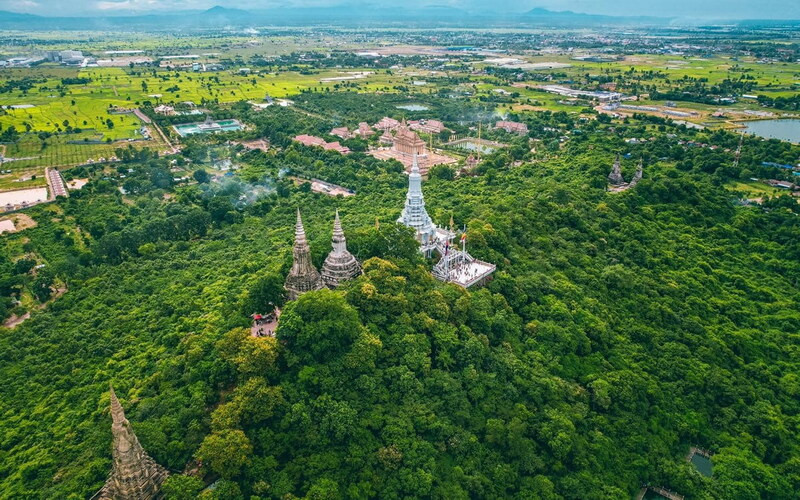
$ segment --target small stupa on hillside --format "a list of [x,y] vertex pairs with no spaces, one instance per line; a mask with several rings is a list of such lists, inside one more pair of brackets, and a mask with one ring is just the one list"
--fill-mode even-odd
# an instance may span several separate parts
[[643,161],[644,160],[640,159],[640,162],[634,175],[629,185],[629,188],[635,187],[642,178],[643,174]]
[[608,176],[609,183],[613,186],[618,186],[624,184],[625,182],[621,172],[621,163],[620,156],[621,155],[617,154],[615,161],[613,165],[612,170]]
[[620,157],[618,153],[611,172],[608,177],[609,183],[608,191],[613,192],[621,192],[632,188],[636,186],[642,178],[643,174],[643,160],[641,159],[634,175],[629,183],[625,181],[621,171]]

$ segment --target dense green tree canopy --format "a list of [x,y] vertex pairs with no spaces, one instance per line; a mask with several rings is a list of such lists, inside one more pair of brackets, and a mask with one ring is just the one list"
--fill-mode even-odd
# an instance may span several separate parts
[[[155,460],[176,472],[201,461],[200,476],[216,485],[203,498],[613,498],[632,496],[642,483],[663,484],[694,498],[792,498],[800,486],[797,333],[800,329],[800,226],[796,205],[782,198],[744,207],[723,184],[740,173],[724,171],[731,154],[656,140],[633,148],[622,169],[629,178],[640,155],[647,158],[644,179],[635,189],[613,195],[604,190],[609,167],[625,136],[651,124],[635,122],[580,133],[540,157],[524,151],[490,154],[475,177],[437,176],[423,184],[428,211],[436,223],[465,227],[469,252],[499,267],[489,287],[468,290],[434,281],[408,230],[394,224],[404,200],[406,180],[395,163],[286,145],[279,151],[246,153],[241,185],[160,186],[162,159],[130,159],[142,172],[140,192],[124,195],[98,174],[79,195],[30,210],[39,226],[5,237],[0,263],[4,298],[66,284],[69,290],[15,329],[0,331],[0,488],[8,498],[87,498],[102,485],[110,466],[110,421],[105,394],[111,380],[142,443]],[[331,219],[338,207],[350,248],[364,263],[364,275],[335,291],[312,292],[285,306],[276,339],[250,337],[248,315],[284,301],[278,287],[290,261],[295,209],[301,206],[315,264],[329,252]],[[337,198],[299,190],[280,176],[288,170],[337,182],[357,190],[355,197]],[[714,451],[714,478],[701,477],[684,458],[691,444]],[[166,489],[175,498],[194,494],[198,482],[175,477]],[[238,203],[244,184],[264,186],[267,178],[273,187],[251,202]],[[544,116],[530,126],[561,125],[568,117]],[[47,264],[48,273],[37,273],[21,255]],[[760,156],[741,162],[759,169]],[[697,133],[673,129],[688,141]]]

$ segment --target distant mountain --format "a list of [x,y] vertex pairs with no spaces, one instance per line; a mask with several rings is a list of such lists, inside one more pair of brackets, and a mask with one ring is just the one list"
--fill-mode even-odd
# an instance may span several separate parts
[[580,13],[576,13],[572,11],[553,11],[543,8],[534,8],[524,14],[527,16],[546,16],[550,17],[555,16],[561,17],[565,16],[569,16],[573,17],[575,16],[586,17],[598,17],[595,15]]
[[221,7],[222,6],[216,6],[196,15],[198,17],[208,20],[225,20],[245,22],[249,21],[254,17],[253,13],[245,10]]
[[418,9],[419,13],[423,13],[441,15],[460,16],[464,16],[475,15],[461,9],[454,7],[443,5],[430,5]]
[[264,21],[250,12],[245,10],[216,6],[204,11],[188,16],[181,22],[185,25],[197,27],[239,26],[251,26]]
[[522,15],[526,22],[563,25],[619,24],[663,24],[671,22],[672,18],[664,18],[645,16],[612,16],[592,14],[580,13],[569,11],[553,11],[542,8],[535,8]]
[[206,15],[252,15],[251,13],[245,10],[232,8],[228,8],[220,6],[215,6],[203,12]]
[[0,22],[33,22],[44,18],[40,17],[42,16],[32,15],[33,14],[18,13],[6,11],[0,11]]
[[[377,26],[395,27],[400,26],[455,26],[462,27],[527,26],[581,27],[609,25],[635,25],[696,24],[698,20],[688,20],[639,16],[607,16],[536,8],[524,13],[494,10],[487,4],[482,10],[468,11],[445,5],[414,7],[391,3],[387,5],[375,4],[341,4],[322,7],[284,7],[253,10],[245,10],[216,6],[206,10],[171,12],[154,11],[146,14],[135,12],[118,12],[101,16],[49,17],[0,11],[0,29],[37,30],[85,30],[168,31],[176,29],[244,28],[281,25],[324,25],[358,27]],[[744,21],[739,24],[750,27],[757,25],[797,25],[796,21]],[[738,24],[728,20],[725,24]]]

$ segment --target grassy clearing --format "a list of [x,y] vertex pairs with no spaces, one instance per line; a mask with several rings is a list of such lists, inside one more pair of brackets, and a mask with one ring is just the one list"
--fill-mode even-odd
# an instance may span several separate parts
[[[303,74],[296,72],[264,73],[244,75],[231,71],[200,73],[191,73],[162,70],[133,74],[126,68],[91,68],[69,75],[92,79],[88,85],[69,85],[62,97],[56,89],[66,74],[54,75],[47,73],[48,80],[27,92],[18,91],[3,95],[3,105],[34,105],[34,108],[9,110],[7,115],[0,116],[0,126],[13,125],[22,130],[27,122],[36,130],[56,130],[67,119],[73,126],[93,128],[114,140],[132,138],[140,123],[135,118],[123,115],[108,115],[109,106],[129,108],[138,106],[146,101],[153,103],[175,103],[185,101],[199,103],[204,100],[225,103],[247,100],[261,100],[267,95],[274,97],[286,97],[308,89],[333,90],[348,83],[356,83],[362,91],[392,91],[391,87],[401,82],[401,77],[382,72],[349,82],[320,82],[325,78],[346,76],[366,69],[329,70]],[[104,123],[109,118],[114,119],[115,127],[109,130]]]
[[[567,56],[546,55],[542,56],[524,57],[525,61],[533,63],[556,62],[570,64],[571,67],[540,71],[555,75],[557,81],[582,82],[586,75],[604,75],[616,77],[633,69],[637,72],[636,77],[642,77],[643,73],[658,73],[650,77],[642,79],[642,84],[653,85],[662,90],[667,89],[671,84],[685,76],[706,80],[707,85],[717,84],[726,79],[737,79],[746,74],[754,79],[756,88],[749,93],[774,97],[785,97],[794,95],[800,92],[800,64],[774,63],[762,63],[752,58],[715,57],[706,59],[667,55],[636,55],[626,56],[623,60],[611,62],[587,62],[574,60]],[[755,101],[742,100],[731,106],[719,106],[680,102],[680,107],[684,107],[710,113],[719,109],[734,111],[763,110]],[[544,102],[547,109],[559,110],[557,101],[564,98],[558,97],[554,100],[547,100],[539,96],[529,96]],[[651,101],[644,101],[643,104],[652,104],[663,105],[663,102]],[[527,81],[528,85],[538,85],[543,82]],[[478,67],[486,67],[482,63]]]
[[728,188],[749,198],[758,198],[768,196],[775,196],[786,193],[786,190],[775,188],[759,182],[753,181],[737,181],[727,184]]
[[[542,71],[557,73],[565,73],[571,77],[576,78],[586,74],[617,74],[628,71],[632,68],[640,72],[657,71],[663,73],[671,80],[679,79],[684,76],[707,79],[709,84],[716,84],[727,78],[735,79],[744,74],[752,76],[756,79],[758,87],[766,91],[771,87],[786,87],[790,89],[800,80],[800,65],[783,63],[762,63],[753,58],[745,58],[717,57],[705,59],[671,55],[648,55],[628,55],[622,61],[608,62],[589,62],[573,60],[568,56],[544,56],[526,57],[525,60],[531,62],[558,62],[570,64],[569,68]],[[653,80],[657,84],[664,84],[664,79]]]

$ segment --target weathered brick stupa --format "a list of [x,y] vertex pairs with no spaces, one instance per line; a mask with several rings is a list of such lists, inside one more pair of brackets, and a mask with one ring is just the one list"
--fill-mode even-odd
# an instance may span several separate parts
[[297,218],[295,240],[293,251],[293,265],[285,281],[284,287],[288,294],[287,298],[291,301],[296,299],[305,292],[322,289],[325,286],[319,273],[312,263],[310,253],[310,249],[308,244],[299,209],[297,210]]
[[346,239],[341,226],[338,210],[337,209],[334,222],[332,238],[332,250],[328,255],[322,267],[321,273],[323,281],[330,288],[335,288],[344,281],[352,279],[362,274],[362,270],[360,265],[356,258],[347,250],[346,243]]
[[643,176],[643,159],[640,159],[640,161],[636,171],[629,185],[630,188],[635,187],[642,178]]
[[112,424],[112,469],[108,479],[103,487],[95,498],[111,500],[142,500],[159,499],[163,496],[160,491],[162,484],[168,475],[167,470],[158,464],[144,451],[137,438],[112,387],[110,391]]
[[620,157],[617,153],[616,159],[613,165],[612,170],[608,176],[609,183],[613,186],[618,186],[624,184],[625,182],[621,172],[621,168]]
[[608,177],[609,181],[609,186],[608,190],[615,193],[624,191],[636,187],[642,178],[643,174],[643,159],[641,159],[634,175],[629,183],[626,183],[621,172],[620,159],[618,154],[611,172]]

